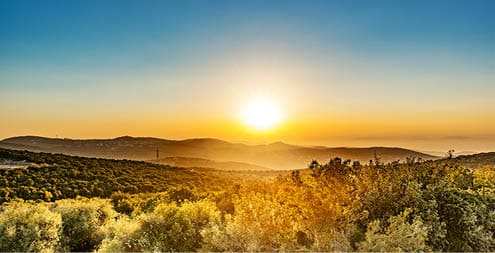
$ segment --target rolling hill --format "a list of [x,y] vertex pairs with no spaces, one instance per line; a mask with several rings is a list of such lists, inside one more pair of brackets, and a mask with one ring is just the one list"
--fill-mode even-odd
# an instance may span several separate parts
[[437,161],[440,162],[447,162],[456,163],[463,166],[470,168],[475,169],[478,167],[488,165],[495,166],[495,152],[489,152],[485,153],[480,153],[468,155],[461,155],[457,156],[451,159],[445,158]]
[[149,162],[159,164],[181,167],[190,168],[198,168],[196,167],[205,168],[213,168],[223,170],[228,170],[237,171],[235,170],[249,171],[254,170],[259,171],[263,171],[270,170],[269,168],[247,163],[230,161],[222,162],[206,159],[201,158],[185,157],[168,157],[157,159],[147,161]]
[[0,148],[0,160],[21,161],[30,165],[22,169],[16,168],[0,169],[0,204],[18,198],[29,200],[38,200],[42,199],[48,201],[67,198],[75,198],[76,196],[109,198],[113,192],[121,192],[133,194],[140,193],[153,193],[185,188],[203,191],[208,189],[217,190],[223,189],[232,182],[232,177],[228,178],[221,174],[209,169],[187,169],[138,161],[92,158],[65,155],[61,154],[41,153],[4,149]]
[[232,143],[216,139],[205,138],[199,139],[173,140],[145,137],[131,137],[127,136],[110,139],[89,139],[85,140],[73,139],[50,138],[34,136],[23,136],[8,138],[0,141],[0,147],[12,149],[56,153],[81,156],[120,159],[142,160],[146,161],[156,159],[156,150],[159,149],[160,157],[183,157],[213,160],[212,164],[225,164],[226,161],[247,164],[279,170],[305,168],[310,160],[326,161],[332,157],[338,156],[345,159],[358,160],[366,163],[377,155],[385,162],[404,159],[411,156],[418,157],[426,160],[438,158],[431,155],[403,148],[389,147],[373,147],[363,148],[341,147],[334,148],[328,147],[309,147],[292,145],[280,142],[264,145],[251,145]]

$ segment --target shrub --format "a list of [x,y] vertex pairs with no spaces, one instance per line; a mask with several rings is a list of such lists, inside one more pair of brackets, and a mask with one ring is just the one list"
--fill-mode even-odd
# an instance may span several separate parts
[[203,243],[203,238],[201,232],[208,227],[212,227],[220,224],[221,213],[217,210],[215,203],[208,200],[202,200],[197,202],[186,202],[179,206],[174,203],[163,203],[157,206],[152,213],[148,213],[142,214],[133,220],[126,218],[122,218],[108,226],[105,230],[106,234],[106,239],[102,241],[101,251],[194,251],[200,249]]
[[11,202],[3,206],[0,215],[0,251],[5,252],[53,252],[59,242],[59,233],[62,227],[61,215],[51,212],[44,204],[33,204],[21,202]]
[[359,250],[362,251],[373,251],[371,252],[382,251],[393,252],[400,251],[423,251],[428,250],[425,242],[427,238],[427,231],[421,219],[416,217],[412,222],[408,221],[411,209],[407,209],[399,215],[390,217],[388,220],[389,225],[384,228],[379,220],[372,221],[369,225],[366,234],[366,240],[360,243]]
[[152,214],[145,214],[139,218],[141,225],[141,236],[142,250],[149,251],[193,251],[201,248],[203,241],[201,231],[207,227],[220,223],[220,213],[217,209],[215,203],[208,200],[202,200],[194,203],[186,202],[179,207],[175,204],[162,204],[156,207]]
[[57,201],[52,207],[53,211],[60,214],[63,222],[63,226],[60,250],[67,251],[91,251],[96,249],[103,239],[104,233],[103,235],[102,227],[115,218],[116,214],[108,201],[99,199],[84,199],[70,199]]
[[128,217],[122,217],[117,220],[108,224],[104,229],[105,238],[102,242],[99,251],[104,252],[136,252],[142,250],[140,239],[141,235],[141,226],[138,221],[129,219]]

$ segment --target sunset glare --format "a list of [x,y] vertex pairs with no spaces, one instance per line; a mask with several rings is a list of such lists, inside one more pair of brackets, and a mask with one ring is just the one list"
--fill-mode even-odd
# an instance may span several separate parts
[[242,114],[243,119],[246,124],[256,130],[260,131],[267,130],[274,127],[281,122],[282,118],[282,114],[277,104],[270,100],[264,99],[254,99],[247,104]]

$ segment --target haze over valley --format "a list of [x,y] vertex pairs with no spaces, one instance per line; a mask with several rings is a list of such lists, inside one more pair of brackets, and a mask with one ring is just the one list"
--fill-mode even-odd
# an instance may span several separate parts
[[[160,163],[185,167],[209,167],[221,169],[244,170],[285,170],[306,168],[311,160],[325,161],[335,157],[359,161],[365,163],[375,159],[375,156],[381,158],[383,162],[390,162],[398,160],[404,161],[409,157],[414,157],[426,160],[434,159],[439,157],[407,149],[392,147],[374,147],[364,148],[338,147],[334,148],[321,146],[315,147],[309,147],[286,144],[282,142],[278,142],[265,145],[251,145],[232,143],[216,139],[198,139],[172,140],[144,137],[133,137],[127,136],[110,139],[100,139],[80,140],[48,138],[33,136],[7,138],[0,142],[0,147],[41,152],[60,153],[79,156],[150,161]],[[157,158],[157,148],[159,153]]]

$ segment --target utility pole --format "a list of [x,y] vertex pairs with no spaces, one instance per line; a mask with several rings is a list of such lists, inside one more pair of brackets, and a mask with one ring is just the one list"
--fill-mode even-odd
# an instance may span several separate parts
[[156,151],[156,159],[159,159],[159,148],[157,148]]

